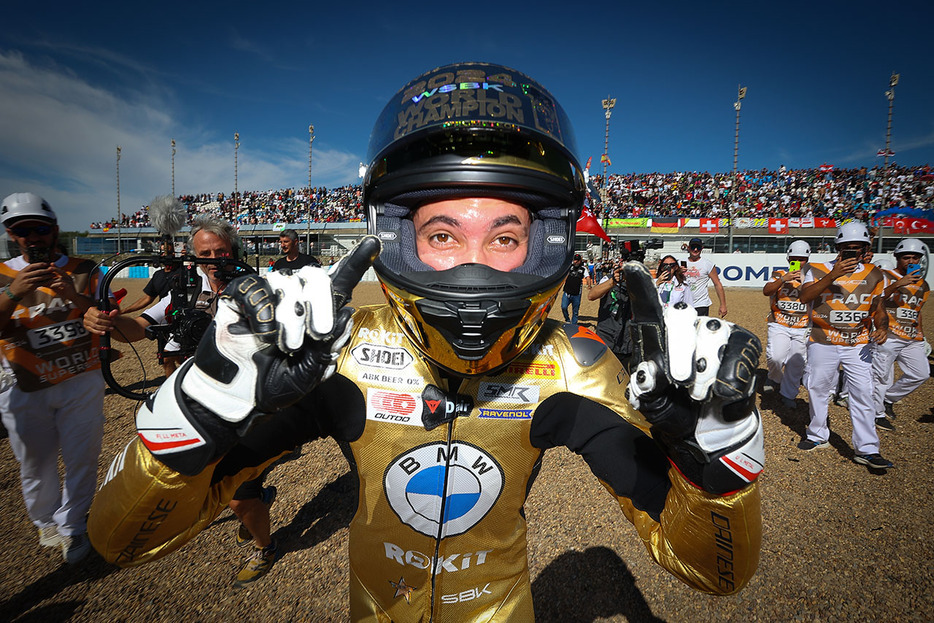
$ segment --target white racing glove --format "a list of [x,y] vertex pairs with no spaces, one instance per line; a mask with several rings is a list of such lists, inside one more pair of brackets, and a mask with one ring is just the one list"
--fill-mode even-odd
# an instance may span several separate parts
[[344,258],[329,270],[307,266],[291,273],[271,272],[265,278],[254,274],[236,278],[223,293],[215,318],[203,337],[194,356],[138,411],[137,427],[145,445],[164,463],[183,474],[198,474],[207,463],[227,452],[248,429],[257,416],[275,412],[295,403],[334,373],[338,354],[351,336],[353,310],[346,306],[353,289],[379,253],[380,243],[376,237],[367,236]]
[[764,466],[763,436],[760,416],[755,406],[755,373],[761,352],[761,342],[750,332],[732,323],[720,319],[698,316],[692,307],[680,302],[663,311],[651,275],[642,263],[630,262],[623,266],[632,307],[631,330],[634,344],[633,371],[627,391],[630,401],[650,423],[653,437],[665,447],[671,459],[686,478],[709,493],[724,494],[741,489],[756,479]]

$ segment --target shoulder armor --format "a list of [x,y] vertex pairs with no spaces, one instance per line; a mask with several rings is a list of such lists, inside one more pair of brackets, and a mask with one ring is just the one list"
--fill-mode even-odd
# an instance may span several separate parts
[[604,341],[594,332],[589,328],[567,323],[562,326],[572,348],[573,353],[578,363],[583,366],[590,366],[600,360],[600,359],[608,349]]

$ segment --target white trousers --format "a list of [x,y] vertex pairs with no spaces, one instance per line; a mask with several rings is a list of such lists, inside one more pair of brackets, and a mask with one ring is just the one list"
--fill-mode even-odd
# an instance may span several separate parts
[[[874,397],[874,405],[876,416],[881,417],[885,416],[884,402],[893,403],[908,395],[923,384],[930,377],[930,368],[925,351],[924,341],[910,340],[894,337],[890,334],[885,343],[874,346],[873,359]],[[897,382],[894,381],[894,365],[897,361],[903,373]]]
[[808,333],[808,328],[793,329],[770,321],[767,326],[766,360],[769,380],[780,385],[780,395],[793,400],[797,396],[806,365]]
[[805,380],[809,395],[810,421],[806,434],[808,439],[819,442],[828,441],[830,432],[827,421],[830,396],[836,387],[838,376],[838,366],[842,366],[849,394],[849,407],[853,430],[852,441],[854,450],[861,454],[879,453],[879,440],[875,425],[875,410],[873,405],[872,356],[871,346],[838,346],[812,342],[808,344]]
[[[104,382],[99,370],[84,373],[48,388],[33,392],[23,392],[16,385],[3,395],[7,403],[2,407],[2,421],[8,431],[11,448],[20,465],[21,486],[27,511],[32,522],[39,527],[56,524],[60,533],[70,536],[86,532],[86,516],[95,493],[99,455],[102,446]],[[60,483],[58,468],[59,453],[64,463],[64,484]]]

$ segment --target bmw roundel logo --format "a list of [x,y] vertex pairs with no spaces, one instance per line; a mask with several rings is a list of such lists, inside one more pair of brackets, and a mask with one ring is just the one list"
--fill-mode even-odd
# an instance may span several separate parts
[[403,522],[420,533],[433,537],[455,536],[466,532],[482,520],[498,500],[504,486],[504,472],[496,460],[478,447],[462,442],[448,443],[436,442],[414,448],[394,459],[387,468],[384,477],[384,489],[391,507]]

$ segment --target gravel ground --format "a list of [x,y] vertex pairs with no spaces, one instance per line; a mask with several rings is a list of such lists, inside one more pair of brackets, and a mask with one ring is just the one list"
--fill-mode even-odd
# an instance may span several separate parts
[[[767,457],[762,486],[764,537],[758,572],[746,589],[732,597],[710,597],[687,588],[651,561],[635,532],[580,458],[562,449],[550,452],[526,506],[529,526],[529,557],[537,615],[539,621],[828,621],[833,620],[928,621],[934,618],[934,561],[931,502],[934,491],[934,464],[931,460],[934,386],[928,384],[897,406],[896,433],[882,433],[882,453],[898,467],[876,474],[852,462],[851,425],[844,409],[831,406],[832,448],[806,453],[795,449],[807,420],[806,392],[802,389],[796,410],[785,409],[772,397],[761,398]],[[119,570],[94,556],[76,569],[63,564],[59,552],[38,546],[35,532],[26,515],[19,488],[18,467],[7,442],[0,439],[0,504],[4,510],[3,539],[8,555],[0,558],[0,620],[21,621],[232,621],[344,621],[348,612],[347,526],[353,511],[353,484],[337,446],[327,439],[305,445],[302,456],[277,468],[267,480],[280,491],[272,510],[274,532],[285,552],[266,579],[249,589],[235,590],[230,586],[244,551],[234,543],[236,522],[228,511],[178,553],[139,569]],[[101,476],[115,453],[133,434],[134,402],[109,394],[105,402],[107,421],[99,468]],[[757,290],[733,290],[728,292],[730,319],[748,327],[765,340],[766,301]],[[139,365],[129,351],[114,367],[119,377],[139,379]],[[354,294],[357,305],[382,300],[377,286],[363,283]],[[595,324],[596,305],[584,301],[581,323]],[[131,290],[127,300],[135,300],[142,282],[123,283]],[[161,375],[158,368],[149,366],[149,378]],[[929,305],[924,324],[934,326]]]

